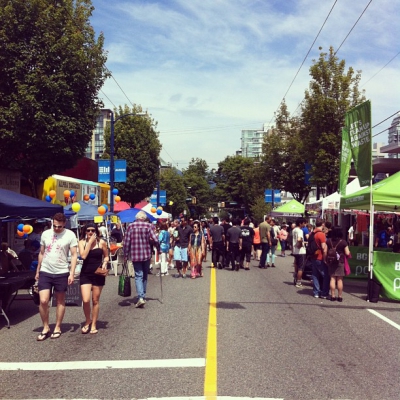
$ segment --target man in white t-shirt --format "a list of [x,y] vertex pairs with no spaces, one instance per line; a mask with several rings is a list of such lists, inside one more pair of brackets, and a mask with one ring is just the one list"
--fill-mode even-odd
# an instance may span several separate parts
[[301,217],[296,220],[296,227],[292,231],[292,252],[295,259],[295,275],[294,273],[296,284],[295,282],[296,287],[302,287],[302,283],[301,283],[303,271],[305,266],[306,253],[306,249],[304,243],[304,236],[302,228],[306,225],[306,219]]
[[[53,332],[50,337],[55,340],[61,336],[61,325],[65,312],[65,293],[68,286],[74,282],[74,276],[77,259],[77,238],[73,232],[65,228],[66,218],[63,213],[56,213],[53,218],[53,229],[48,229],[42,233],[40,245],[40,252],[38,258],[38,265],[35,279],[39,281],[38,285],[40,301],[39,309],[41,318],[43,323],[43,328],[41,333],[37,338],[38,341],[43,341],[50,336],[49,317],[49,306],[51,290],[54,288],[54,294],[57,300],[56,317],[56,324]],[[69,269],[68,258],[69,252],[71,255],[71,265]]]

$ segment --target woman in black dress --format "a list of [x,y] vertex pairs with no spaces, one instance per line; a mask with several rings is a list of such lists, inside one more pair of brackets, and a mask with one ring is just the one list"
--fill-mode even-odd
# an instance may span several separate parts
[[[96,269],[101,266],[106,270],[109,259],[107,244],[101,237],[97,225],[93,223],[88,223],[82,230],[82,240],[79,241],[79,251],[80,257],[84,260],[83,263],[80,276],[80,282],[83,304],[83,309],[86,320],[81,332],[84,334],[90,333],[95,335],[98,331],[96,325],[99,313],[99,301],[101,292],[105,282],[105,276],[95,274]],[[92,311],[90,302],[92,299]]]

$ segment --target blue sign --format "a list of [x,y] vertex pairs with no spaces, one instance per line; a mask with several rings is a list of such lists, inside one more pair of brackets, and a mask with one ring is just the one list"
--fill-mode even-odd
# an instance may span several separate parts
[[[159,193],[159,206],[160,206],[165,207],[167,203],[166,191],[164,190],[160,190]],[[155,189],[152,194],[150,198],[150,201],[153,206],[156,207],[158,206],[157,203],[157,189]]]
[[[110,182],[110,160],[98,160],[98,182]],[[114,182],[126,182],[126,160],[114,160]]]
[[308,163],[305,163],[305,183],[306,185],[310,185],[310,181],[311,177],[312,177],[311,172],[312,165]]
[[265,203],[272,203],[272,191],[274,194],[274,198],[273,201],[275,203],[280,203],[281,201],[281,191],[276,189],[272,190],[273,189],[266,189],[264,193],[265,201]]

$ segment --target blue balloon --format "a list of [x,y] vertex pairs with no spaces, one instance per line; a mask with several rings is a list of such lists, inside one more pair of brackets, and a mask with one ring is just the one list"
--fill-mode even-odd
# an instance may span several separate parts
[[161,209],[157,209],[157,212],[156,210],[157,215],[161,215],[162,214],[162,210]]
[[48,194],[45,198],[45,199],[47,202],[51,202],[52,200],[50,196]]
[[95,194],[91,193],[89,196],[90,199],[93,200],[95,199]]
[[75,195],[75,191],[74,190],[70,190],[70,197],[74,197]]
[[106,204],[102,204],[102,205],[106,210],[107,213],[108,211],[108,206]]
[[24,239],[28,238],[28,234],[26,233],[22,236]]
[[118,189],[114,188],[112,191],[113,196],[114,195],[118,195]]
[[18,231],[23,232],[24,223],[23,225],[22,223],[17,226]]

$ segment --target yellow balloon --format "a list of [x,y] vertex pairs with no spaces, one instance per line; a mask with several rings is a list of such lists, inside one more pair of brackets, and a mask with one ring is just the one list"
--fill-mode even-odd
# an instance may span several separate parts
[[30,225],[29,224],[30,228],[29,231],[26,233],[31,234],[33,231],[33,227]]
[[72,210],[77,213],[81,208],[80,204],[78,203],[73,203],[72,206]]

